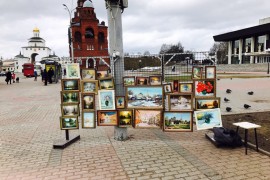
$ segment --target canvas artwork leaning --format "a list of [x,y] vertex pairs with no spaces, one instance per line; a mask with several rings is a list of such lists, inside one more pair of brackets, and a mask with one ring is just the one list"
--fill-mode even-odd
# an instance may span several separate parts
[[221,117],[220,108],[215,108],[217,109],[211,109],[198,111],[194,111],[194,115],[196,123],[197,129],[198,130],[210,129],[214,127],[222,127],[222,122]]

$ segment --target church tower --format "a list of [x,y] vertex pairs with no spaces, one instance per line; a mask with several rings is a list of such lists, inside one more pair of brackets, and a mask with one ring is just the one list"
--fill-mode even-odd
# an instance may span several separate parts
[[[74,16],[71,23],[72,33],[71,43],[73,43],[74,55],[75,62],[78,57],[82,57],[81,65],[82,69],[86,67],[91,68],[97,67],[98,70],[107,70],[108,68],[102,60],[96,59],[96,61],[88,57],[103,56],[108,56],[108,42],[107,38],[108,32],[108,28],[103,20],[100,24],[96,16],[93,5],[92,1],[88,0],[78,0],[77,3],[76,11],[74,12]],[[108,65],[110,63],[109,59],[104,59]]]

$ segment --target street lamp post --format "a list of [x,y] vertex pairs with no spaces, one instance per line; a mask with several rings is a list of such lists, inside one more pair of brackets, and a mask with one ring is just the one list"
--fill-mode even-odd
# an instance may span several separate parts
[[72,19],[71,15],[72,9],[70,12],[70,9],[66,6],[68,5],[64,4],[63,5],[68,12],[69,14],[70,20],[69,33],[70,39],[70,43],[71,57],[71,62],[74,63],[74,52],[73,45],[72,30],[72,26],[71,28],[72,24]]

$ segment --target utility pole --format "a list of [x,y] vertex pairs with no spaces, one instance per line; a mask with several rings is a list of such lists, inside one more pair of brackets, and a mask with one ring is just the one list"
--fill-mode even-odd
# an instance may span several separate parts
[[[122,14],[124,10],[124,8],[127,8],[128,4],[128,0],[105,0],[107,12],[108,19],[109,39],[109,48],[110,58],[111,72],[114,78],[115,86],[115,92],[116,96],[124,96],[125,94],[125,90],[123,86],[123,78],[122,78],[124,74],[124,60],[123,45],[122,24]],[[116,140],[123,141],[128,139],[128,137],[127,128],[120,128],[116,126],[115,125],[114,137]]]

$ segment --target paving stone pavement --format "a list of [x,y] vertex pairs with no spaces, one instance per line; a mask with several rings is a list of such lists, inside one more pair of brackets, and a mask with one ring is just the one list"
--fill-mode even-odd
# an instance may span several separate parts
[[[4,84],[4,77],[0,77],[0,179],[33,180],[40,179],[44,180],[51,179],[111,179],[115,180],[128,179],[135,179],[139,180],[148,179],[161,179],[166,180],[172,179],[195,180],[199,179],[203,180],[236,179],[270,179],[270,158],[263,154],[248,149],[248,155],[245,155],[244,148],[217,148],[210,143],[204,136],[207,131],[198,131],[194,127],[194,132],[174,133],[165,133],[158,129],[128,129],[131,138],[124,142],[113,140],[114,127],[98,127],[95,129],[82,129],[70,131],[71,135],[76,135],[80,134],[81,139],[63,150],[53,149],[54,140],[65,139],[65,132],[60,130],[59,124],[60,108],[60,83],[56,84],[49,84],[45,86],[41,83],[40,79],[36,82],[31,78],[21,78],[21,82],[8,85]],[[226,88],[226,82],[225,85],[220,84],[221,88]]]

